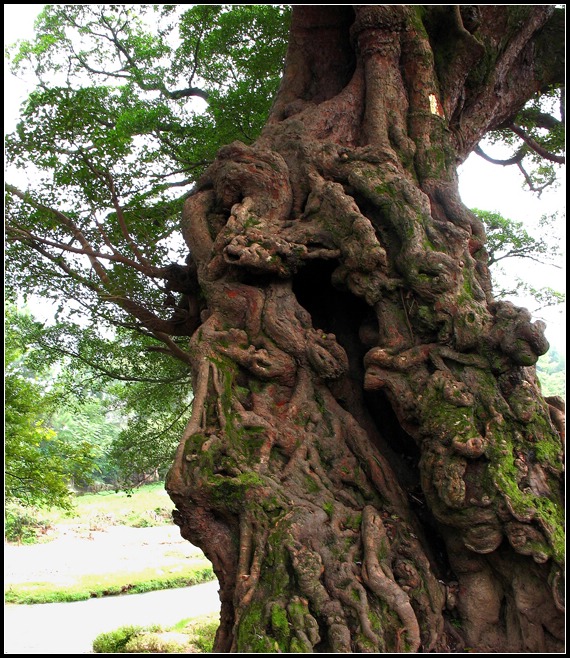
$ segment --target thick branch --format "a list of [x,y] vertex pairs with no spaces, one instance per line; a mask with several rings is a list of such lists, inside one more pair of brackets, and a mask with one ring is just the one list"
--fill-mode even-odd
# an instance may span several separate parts
[[[69,243],[64,243],[43,238],[20,226],[7,224],[7,234],[13,233],[16,240],[24,240],[30,244],[34,243],[41,244],[70,253],[86,255],[91,259],[101,259],[119,263],[129,268],[133,269],[150,278],[168,280],[172,273],[171,266],[163,267],[155,267],[141,255],[143,265],[121,254],[114,247],[99,224],[96,225],[106,245],[111,249],[113,253],[105,253],[93,248],[87,241],[80,230],[70,218],[56,209],[46,206],[34,200],[30,195],[7,183],[6,190],[36,208],[50,213],[60,220],[62,224],[72,232],[73,238],[79,241],[82,247],[74,247]],[[121,208],[119,208],[122,219],[122,229],[131,241]],[[57,262],[48,252],[42,251],[52,262]]]
[[109,247],[114,250],[112,254],[106,254],[94,249],[88,253],[85,248],[74,247],[67,243],[57,242],[35,235],[25,228],[7,225],[6,229],[8,234],[13,234],[15,240],[25,241],[38,243],[71,253],[85,255],[96,258],[120,263],[128,267],[135,269],[148,276],[152,276],[160,278],[166,278],[162,269],[150,266],[146,267],[139,264],[123,256],[119,253],[105,240]]
[[[149,310],[133,300],[121,295],[104,295],[102,299],[115,303],[137,319],[158,338],[163,342],[167,342],[163,339],[167,334],[174,335],[187,335],[187,332],[180,333],[180,324],[174,321],[161,319]],[[184,361],[188,355],[176,346],[176,349],[185,355]],[[170,341],[167,346],[171,347]]]
[[209,93],[202,89],[195,87],[188,87],[190,88],[176,90],[171,92],[165,89],[162,90],[167,96],[173,100],[189,97],[197,97],[201,98],[206,101],[210,100],[209,99]]
[[[523,110],[519,116],[530,120],[538,128],[552,129],[560,126],[562,122],[550,114],[542,112],[528,111]],[[507,127],[511,127],[509,124]]]
[[[539,90],[556,83],[557,73],[548,68],[555,61],[554,54],[546,51],[550,44],[541,41],[553,17],[554,7],[545,5],[525,7],[519,21],[520,26],[505,39],[505,28],[514,18],[514,14],[521,11],[521,7],[480,5],[481,23],[477,33],[481,42],[486,44],[487,54],[493,63],[491,68],[485,66],[482,60],[470,74],[464,87],[465,103],[457,119],[456,148],[460,160],[466,158],[488,131],[497,129],[521,111],[528,100]],[[548,57],[548,66],[538,61],[537,42],[541,42]],[[559,58],[564,61],[563,53],[557,50]],[[559,62],[554,68],[560,69]],[[498,50],[496,43],[502,44]]]
[[542,157],[552,162],[560,164],[565,164],[565,157],[556,155],[551,153],[539,144],[520,127],[513,123],[508,127],[517,135],[535,152]]
[[475,147],[474,152],[487,161],[491,163],[504,166],[508,166],[520,163],[525,156],[528,152],[528,149],[524,146],[519,149],[511,158],[505,159],[499,159],[493,158],[484,152],[479,145]]
[[[534,261],[541,264],[545,262],[537,258],[532,255],[532,247],[527,250],[525,249],[514,249],[509,251],[505,254],[498,257],[490,257],[488,262],[489,266],[490,266],[504,259],[513,257],[524,258]],[[561,269],[561,267],[557,265],[552,263],[551,266],[556,268]]]

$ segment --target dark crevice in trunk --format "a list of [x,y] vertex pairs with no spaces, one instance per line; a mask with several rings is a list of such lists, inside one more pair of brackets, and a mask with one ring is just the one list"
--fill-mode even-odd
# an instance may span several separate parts
[[[378,427],[384,442],[389,438],[390,454],[386,455],[402,484],[410,489],[416,489],[419,485],[419,474],[418,465],[420,457],[420,452],[414,440],[401,426],[384,391],[372,391],[365,391],[364,395],[367,409],[374,423]],[[382,453],[386,449],[384,445],[377,446]],[[393,455],[392,460],[389,456]]]
[[330,278],[339,263],[327,261],[314,261],[303,268],[293,279],[293,290],[298,302],[310,313],[314,327],[326,333],[333,333],[346,352],[349,360],[349,371],[342,379],[329,385],[332,393],[343,408],[353,415],[362,427],[366,430],[371,441],[382,455],[386,457],[403,484],[410,490],[419,490],[419,474],[418,465],[420,453],[413,439],[400,425],[389,401],[383,391],[364,391],[364,356],[372,344],[363,344],[361,338],[369,340],[377,327],[376,318],[371,308],[362,300],[349,292],[334,288]]
[[[444,538],[441,533],[441,524],[436,520],[429,507],[420,483],[419,461],[421,456],[420,450],[412,437],[401,427],[386,395],[381,391],[365,391],[366,408],[376,426],[382,427],[381,431],[374,435],[378,449],[388,461],[406,492],[410,508],[421,526],[427,552],[437,577],[448,581],[455,580],[455,575],[450,565]],[[385,438],[389,436],[389,444]]]
[[251,271],[244,268],[236,267],[232,269],[233,279],[237,282],[246,285],[265,290],[269,288],[272,283],[274,283],[275,279],[274,275]]
[[364,301],[347,291],[334,288],[331,282],[332,275],[339,263],[335,261],[314,261],[305,265],[293,279],[293,291],[300,305],[306,309],[311,316],[314,327],[326,333],[334,333],[339,344],[345,349],[349,359],[350,366],[349,375],[359,386],[363,377],[363,358],[367,348],[359,340],[359,329],[372,315],[371,309]]
[[371,308],[362,300],[348,292],[335,289],[331,283],[331,277],[338,264],[333,262],[316,261],[305,266],[293,279],[293,290],[299,303],[310,313],[314,326],[324,332],[334,334],[347,353],[349,361],[349,372],[340,381],[329,384],[331,391],[341,406],[351,413],[366,431],[371,442],[388,461],[407,491],[410,499],[410,504],[423,522],[428,521],[434,530],[436,525],[432,515],[428,513],[420,483],[419,467],[420,452],[414,440],[401,426],[386,395],[381,391],[364,391],[364,372],[363,359],[370,345],[364,345],[361,339],[363,333],[367,339],[373,333],[376,320]]
[[348,186],[345,186],[345,192],[352,197],[355,201],[361,214],[370,221],[374,229],[377,238],[379,242],[388,254],[397,254],[401,252],[402,246],[402,240],[397,231],[394,231],[389,222],[380,208],[356,190]]
[[377,323],[371,308],[365,302],[349,292],[335,289],[330,281],[338,262],[315,261],[306,265],[293,279],[293,290],[299,303],[310,313],[314,327],[326,333],[334,333],[338,341],[346,351],[349,359],[349,372],[340,381],[329,384],[331,391],[343,408],[350,412],[366,431],[371,442],[388,461],[407,493],[410,507],[417,519],[429,550],[428,554],[436,576],[449,582],[456,579],[450,565],[444,540],[440,531],[440,526],[429,509],[420,484],[419,462],[421,454],[416,442],[402,427],[385,393],[381,391],[364,391],[364,373],[363,358],[370,346],[363,344],[361,338],[370,338]]

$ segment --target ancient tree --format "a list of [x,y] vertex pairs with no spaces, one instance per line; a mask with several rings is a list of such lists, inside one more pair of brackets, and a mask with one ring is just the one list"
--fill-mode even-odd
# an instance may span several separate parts
[[529,652],[560,651],[563,646],[562,422],[558,401],[542,398],[533,365],[548,348],[541,325],[524,309],[493,300],[482,226],[458,196],[456,169],[489,130],[509,125],[533,93],[563,81],[561,22],[552,6],[374,6],[295,6],[283,80],[266,127],[251,146],[236,141],[221,149],[183,208],[183,232],[189,251],[188,267],[201,294],[194,296],[189,352],[194,374],[194,407],[167,481],[183,536],[203,548],[219,578],[222,609],[216,644],[218,651],[265,652],[440,652],[458,650]]
[[[125,453],[133,464],[168,432],[183,433],[166,483],[182,535],[205,551],[218,576],[222,606],[217,652],[555,652],[564,650],[563,403],[541,394],[534,363],[548,348],[542,325],[525,310],[493,297],[483,223],[461,203],[456,169],[489,132],[516,135],[522,145],[508,161],[521,166],[529,152],[559,163],[563,121],[528,101],[564,86],[564,10],[551,5],[338,5],[294,5],[282,83],[276,93],[289,10],[270,5],[192,5],[178,13],[179,5],[46,5],[38,24],[36,41],[21,45],[12,64],[33,71],[40,80],[24,105],[17,131],[7,137],[8,163],[30,173],[29,190],[7,185],[7,273],[16,289],[58,299],[64,320],[41,334],[46,347],[70,355],[106,377],[135,381],[163,392],[136,409],[160,430],[138,441],[136,428],[129,433]],[[530,124],[558,134],[558,147],[529,129]],[[87,329],[71,322],[80,311],[91,319]],[[192,97],[208,102],[203,115],[193,112]],[[185,243],[176,251],[181,218]],[[179,42],[165,38],[178,25]],[[171,454],[167,441],[154,455]],[[275,100],[262,130],[269,97]]]

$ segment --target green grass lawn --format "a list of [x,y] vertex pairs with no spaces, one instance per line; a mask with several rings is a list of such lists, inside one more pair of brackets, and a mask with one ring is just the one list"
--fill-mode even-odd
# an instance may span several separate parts
[[102,530],[113,525],[132,527],[151,527],[172,524],[172,513],[174,506],[164,488],[163,482],[143,486],[128,493],[124,491],[107,491],[94,494],[77,495],[73,499],[73,509],[67,511],[56,508],[48,509],[38,509],[10,504],[5,507],[5,539],[11,543],[28,544],[48,541],[54,536],[49,532],[55,525],[80,525],[88,530]]
[[174,505],[166,492],[163,482],[143,486],[128,493],[121,491],[106,491],[93,494],[78,495],[74,499],[74,509],[69,512],[53,509],[45,514],[45,518],[52,524],[70,524],[83,523],[88,519],[95,525],[123,525],[131,527],[150,527],[172,523],[172,512]]

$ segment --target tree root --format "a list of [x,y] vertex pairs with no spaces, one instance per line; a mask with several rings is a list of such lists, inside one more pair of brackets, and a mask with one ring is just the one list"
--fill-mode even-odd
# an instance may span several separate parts
[[299,588],[307,598],[315,611],[324,618],[328,628],[328,638],[330,645],[330,652],[337,653],[351,653],[351,638],[343,610],[339,602],[331,598],[321,581],[325,569],[321,558],[318,553],[310,550],[297,542],[290,542],[287,546],[299,584]]
[[406,631],[409,648],[409,652],[417,652],[421,644],[420,628],[409,598],[395,581],[390,569],[384,564],[380,563],[377,556],[378,552],[386,554],[390,551],[389,540],[380,516],[372,506],[367,506],[363,509],[362,518],[362,538],[364,553],[362,569],[362,574],[365,581],[374,593],[387,603],[389,607],[397,613]]
[[[243,515],[240,520],[240,545],[238,566],[234,596],[235,620],[236,627],[252,600],[259,580],[269,530],[258,530],[255,534],[253,522]],[[233,640],[232,652],[237,650],[237,639]]]

